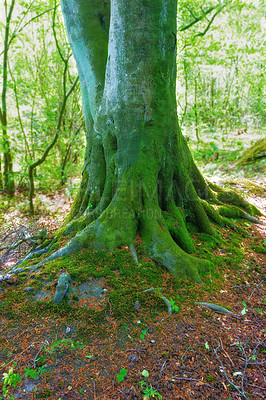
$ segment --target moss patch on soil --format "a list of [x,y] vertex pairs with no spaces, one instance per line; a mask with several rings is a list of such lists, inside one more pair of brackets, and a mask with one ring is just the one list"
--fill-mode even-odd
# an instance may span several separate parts
[[[44,265],[37,271],[26,271],[0,284],[1,313],[0,328],[0,361],[3,373],[7,373],[12,366],[21,379],[14,387],[8,387],[8,394],[29,399],[48,398],[83,398],[134,400],[144,398],[144,387],[153,388],[165,399],[204,399],[217,398],[224,400],[238,396],[239,392],[225,379],[217,353],[225,367],[230,381],[239,387],[239,378],[233,375],[236,370],[245,374],[244,389],[245,395],[257,400],[251,385],[257,386],[256,391],[262,393],[263,380],[260,370],[264,354],[263,339],[265,335],[263,328],[266,300],[263,283],[265,243],[253,224],[244,220],[230,220],[239,229],[213,227],[214,235],[197,234],[194,226],[190,225],[196,256],[211,261],[212,265],[208,270],[200,271],[202,284],[176,278],[147,257],[139,236],[135,241],[134,246],[139,259],[137,264],[127,246],[113,252],[84,250],[64,258],[59,258]],[[59,305],[53,302],[58,277],[63,271],[71,275],[71,291]],[[229,316],[217,314],[210,309],[197,306],[195,302],[215,303],[239,315],[239,320]],[[31,368],[37,375],[35,379],[26,376],[26,367]],[[121,368],[128,369],[123,381],[117,382]],[[169,316],[167,305],[162,296],[170,301],[174,315]],[[141,372],[145,369],[149,371],[149,377],[144,377]],[[245,353],[249,361],[247,365],[243,364]],[[37,260],[29,260],[27,266],[34,264]],[[38,372],[42,366],[45,372]]]

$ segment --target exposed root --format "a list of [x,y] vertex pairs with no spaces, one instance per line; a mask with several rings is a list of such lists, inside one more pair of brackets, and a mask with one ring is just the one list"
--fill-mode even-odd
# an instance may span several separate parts
[[200,284],[201,280],[199,275],[199,271],[202,270],[210,269],[211,263],[206,260],[201,260],[190,255],[185,252],[175,243],[170,234],[165,223],[161,222],[160,224],[144,215],[141,219],[141,235],[143,239],[145,248],[149,257],[150,257],[161,265],[167,268],[169,272],[176,276],[184,278],[190,278]]
[[169,203],[167,208],[169,212],[163,212],[163,216],[167,225],[167,227],[171,235],[174,240],[185,252],[190,253],[194,253],[195,249],[192,239],[187,230],[185,222],[185,218],[181,211],[177,208],[173,201]]
[[225,217],[230,218],[241,218],[249,220],[254,223],[258,224],[262,224],[262,222],[256,218],[247,213],[240,208],[232,205],[226,205],[222,206],[218,206],[218,210],[219,214]]
[[151,287],[151,288],[145,290],[142,292],[152,292],[152,291],[154,292],[166,303],[168,310],[169,315],[171,315],[173,314],[172,310],[172,306],[170,301],[164,296],[163,296],[161,292],[161,288],[155,288]]
[[[96,251],[104,249],[110,252],[127,245],[134,259],[138,264],[138,257],[133,244],[138,231],[148,256],[166,269],[175,276],[185,279],[189,278],[201,284],[200,272],[209,270],[213,265],[207,260],[199,259],[191,255],[195,250],[193,241],[187,229],[186,220],[196,224],[200,231],[212,235],[216,234],[211,222],[221,226],[228,226],[244,235],[245,231],[240,227],[236,227],[230,219],[235,218],[244,218],[256,223],[261,222],[252,215],[258,213],[256,208],[248,203],[234,191],[226,190],[212,184],[210,189],[207,184],[204,192],[204,179],[200,180],[200,188],[196,189],[196,181],[190,181],[189,175],[185,174],[187,181],[185,187],[175,188],[172,183],[173,177],[167,177],[169,184],[165,184],[163,199],[160,205],[152,184],[145,186],[138,191],[138,184],[131,186],[123,183],[117,188],[113,198],[110,198],[110,187],[108,183],[103,190],[104,195],[93,209],[88,204],[82,215],[76,211],[76,218],[71,221],[59,230],[54,240],[46,247],[33,252],[15,265],[17,266],[37,255],[45,254],[59,237],[68,235],[72,232],[77,232],[73,238],[62,248],[56,251],[39,263],[27,268],[31,270],[39,268],[44,264],[57,258],[67,256],[86,248]],[[23,270],[23,268],[14,269],[10,272],[16,273]]]

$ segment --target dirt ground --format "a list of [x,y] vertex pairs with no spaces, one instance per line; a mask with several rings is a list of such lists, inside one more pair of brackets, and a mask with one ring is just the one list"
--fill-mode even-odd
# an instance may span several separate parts
[[[102,400],[177,399],[215,399],[219,400],[262,399],[266,397],[265,370],[265,308],[266,304],[265,285],[265,253],[261,252],[265,238],[265,225],[249,225],[247,237],[243,238],[241,245],[245,250],[245,260],[239,265],[225,267],[219,277],[208,277],[208,284],[195,286],[185,285],[177,295],[182,299],[182,304],[174,315],[169,315],[166,308],[157,312],[147,307],[135,306],[135,312],[129,316],[120,312],[105,298],[105,316],[94,325],[81,318],[72,320],[66,315],[47,313],[44,304],[38,302],[38,309],[33,316],[24,312],[25,308],[17,302],[6,305],[11,293],[15,293],[22,283],[18,278],[0,283],[1,308],[0,313],[0,355],[1,373],[3,377],[0,392],[5,399],[34,399],[47,398],[53,400],[80,399]],[[6,219],[8,223],[2,237],[12,231],[31,236],[40,228],[55,229],[58,222],[55,217],[62,218],[62,210],[66,213],[69,208],[67,202],[61,199],[59,216],[55,207],[49,214],[32,223],[25,216],[16,211]],[[27,243],[23,243],[8,254],[2,249],[2,273],[27,251]],[[232,314],[218,313],[208,306],[200,305],[195,302],[216,304],[227,308]],[[262,195],[250,197],[255,204],[265,212],[265,199]],[[13,244],[17,233],[13,233],[1,243]],[[58,198],[49,198],[50,204],[59,204]],[[217,248],[217,257],[224,257],[223,250]],[[225,238],[230,235],[225,228],[222,232]],[[258,246],[254,248],[253,238],[257,240]],[[102,306],[96,303],[95,308]]]

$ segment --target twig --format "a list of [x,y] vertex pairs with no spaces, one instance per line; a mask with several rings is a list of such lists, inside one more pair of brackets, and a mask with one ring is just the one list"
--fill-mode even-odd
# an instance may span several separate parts
[[248,400],[248,397],[247,397],[243,388],[243,381],[244,373],[242,376],[242,388],[241,388],[233,383],[229,378],[227,374],[224,366],[217,352],[217,350],[221,347],[219,343],[219,346],[213,349],[216,356],[218,360],[219,361],[226,379],[231,386],[242,396],[247,400]]
[[95,383],[93,380],[93,384],[94,390],[93,388],[94,396],[94,400],[96,400],[96,394]]
[[160,380],[162,376],[163,370],[165,366],[168,362],[170,360],[166,360],[163,364],[160,371],[158,379],[157,391],[159,389],[160,381]]
[[183,364],[183,359],[185,355],[191,347],[190,345],[186,350],[181,357],[181,361]]
[[264,282],[262,281],[258,283],[254,289],[249,297],[249,301],[250,300],[254,293],[257,288],[258,290],[258,287]]
[[34,364],[34,370],[36,367],[36,362],[38,357],[42,350],[46,343],[47,344],[49,345],[49,342],[46,340],[45,340],[42,345],[40,349],[36,355],[33,362]]
[[224,348],[222,343],[221,338],[219,338],[221,346],[224,352],[230,361],[233,367],[234,367],[234,364],[230,357]]
[[261,396],[259,397],[265,398],[264,395],[257,392],[252,393],[255,395]]
[[127,349],[126,352],[130,352],[128,351],[135,352],[145,352],[148,350],[144,349],[139,349],[141,350],[133,349]]
[[191,381],[200,382],[204,384],[206,386],[216,390],[220,390],[218,389],[217,388],[202,381],[198,379],[193,378],[179,377],[173,376],[171,379],[172,382],[172,379],[176,379],[180,380]]
[[247,383],[246,382],[247,385],[261,390],[266,390],[266,388],[255,385],[254,385]]
[[1,239],[0,238],[0,242],[4,241],[5,240],[11,235],[18,232],[16,231],[18,230],[13,230],[15,231],[12,231],[8,233]]

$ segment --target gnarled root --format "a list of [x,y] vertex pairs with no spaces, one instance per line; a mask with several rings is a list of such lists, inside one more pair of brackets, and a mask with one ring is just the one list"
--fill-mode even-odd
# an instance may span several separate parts
[[[193,241],[187,229],[186,220],[194,222],[200,231],[210,234],[216,234],[210,221],[220,226],[228,226],[241,232],[241,228],[235,226],[229,218],[245,218],[256,223],[261,222],[252,215],[261,213],[233,191],[228,191],[214,185],[210,188],[207,184],[204,192],[204,180],[200,180],[200,191],[195,182],[186,184],[186,193],[182,187],[179,193],[174,193],[171,184],[167,186],[168,192],[167,200],[160,205],[157,197],[143,190],[138,191],[135,185],[132,196],[132,184],[130,189],[126,183],[122,183],[111,200],[107,197],[100,201],[90,213],[86,208],[83,214],[69,223],[59,230],[55,239],[70,232],[77,231],[73,238],[62,248],[56,251],[39,263],[29,268],[36,269],[45,263],[54,259],[72,254],[86,248],[93,250],[106,249],[110,252],[127,244],[136,262],[139,261],[133,245],[137,233],[140,233],[147,255],[159,264],[167,268],[169,272],[178,277],[189,278],[200,283],[200,272],[209,270],[212,264],[207,260],[199,259],[190,254],[196,252]],[[50,249],[51,244],[46,248],[40,250],[39,254],[44,253]],[[29,255],[23,261],[32,258],[37,252]],[[234,204],[228,205],[228,201]],[[202,194],[202,198],[198,195]]]

